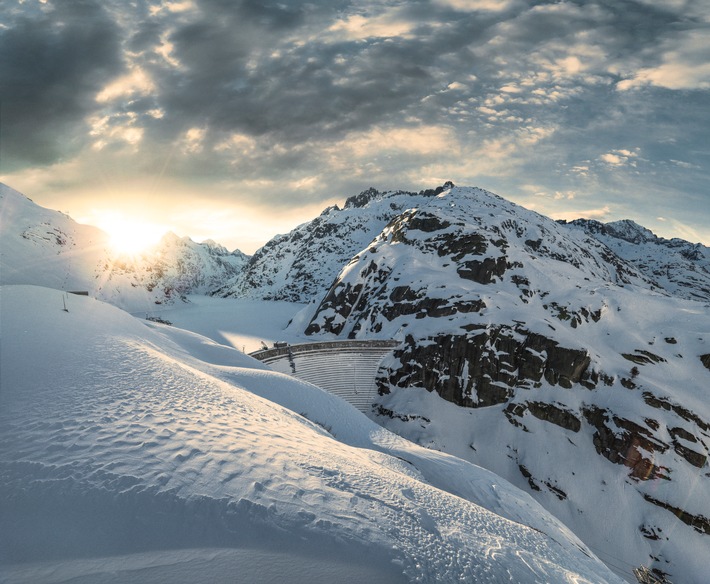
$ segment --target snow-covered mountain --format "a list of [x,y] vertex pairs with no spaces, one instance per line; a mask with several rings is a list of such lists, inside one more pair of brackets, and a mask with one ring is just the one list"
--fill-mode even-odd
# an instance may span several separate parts
[[531,498],[496,475],[454,457],[421,448],[382,429],[346,403],[313,386],[264,369],[261,364],[235,350],[173,327],[147,326],[122,311],[91,298],[72,297],[66,312],[61,291],[29,286],[0,287],[3,342],[0,348],[0,567],[3,582],[235,582],[289,581],[298,584],[340,582],[620,582],[586,546]]
[[[358,221],[366,224],[369,212],[379,221],[393,197],[397,215],[343,267],[325,295],[294,322],[313,338],[392,338],[401,340],[380,380],[382,398],[376,406],[376,420],[405,437],[485,466],[525,489],[576,532],[611,565],[630,579],[633,566],[647,566],[676,582],[702,583],[706,575],[710,531],[708,454],[710,446],[710,314],[709,305],[679,298],[676,281],[654,279],[634,261],[622,259],[606,244],[582,230],[563,225],[479,189],[454,187],[429,198],[413,197],[407,208],[402,194],[373,194],[357,210]],[[328,212],[330,225],[339,225],[337,210]],[[316,265],[328,264],[332,257],[325,253]],[[317,248],[297,253],[318,257]]]
[[149,310],[152,305],[172,302],[189,293],[203,293],[218,287],[241,270],[248,260],[247,256],[237,250],[230,253],[223,247],[213,242],[196,243],[188,238],[179,238],[171,233],[166,234],[157,245],[136,256],[122,256],[111,250],[108,235],[96,227],[78,224],[66,214],[40,207],[23,195],[0,183],[0,282],[4,284],[33,284],[71,291],[86,291],[94,296],[131,311]]
[[580,229],[608,246],[615,254],[636,266],[642,273],[659,284],[663,289],[678,297],[710,302],[710,248],[699,243],[694,244],[678,238],[668,239],[658,237],[649,230],[629,220],[616,221],[605,224],[594,220],[580,219],[567,223],[561,222],[571,227]]
[[[319,217],[298,227],[287,234],[276,236],[254,254],[242,272],[215,292],[219,296],[307,302],[322,296],[344,265],[358,252],[369,244],[393,218],[413,206],[424,204],[427,200],[443,191],[443,186],[437,189],[411,193],[400,191],[383,194],[373,188],[347,199],[343,209],[333,206],[324,210]],[[387,199],[387,204],[373,205],[372,201],[381,200],[385,195]]]
[[98,279],[100,283],[95,296],[115,305],[133,311],[155,304],[168,304],[183,298],[188,294],[205,294],[222,286],[224,282],[239,273],[250,258],[238,250],[230,253],[226,248],[212,241],[197,243],[186,237],[181,238],[172,233],[166,233],[157,245],[132,258],[115,258],[105,263]]

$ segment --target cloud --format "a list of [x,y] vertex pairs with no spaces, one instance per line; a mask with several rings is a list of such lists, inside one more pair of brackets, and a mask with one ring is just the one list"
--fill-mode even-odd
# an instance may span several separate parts
[[418,126],[416,127],[387,129],[375,128],[365,133],[350,135],[346,141],[349,148],[355,156],[362,157],[395,152],[414,155],[425,155],[438,154],[447,151],[457,150],[458,146],[454,132],[449,128],[438,126]]
[[608,205],[604,205],[603,207],[597,208],[578,210],[555,212],[550,215],[553,219],[571,221],[578,218],[595,219],[600,221],[607,220],[611,214],[611,207]]
[[78,0],[73,2],[61,2],[29,15],[24,13],[4,13],[5,28],[0,29],[0,95],[2,99],[2,117],[3,163],[5,168],[20,168],[25,165],[50,163],[77,153],[91,142],[85,118],[99,108],[94,98],[105,86],[107,79],[121,74],[125,68],[120,52],[120,30],[101,2]]
[[371,38],[411,37],[412,32],[417,23],[398,18],[398,11],[396,9],[374,17],[370,17],[360,14],[353,14],[338,20],[328,28],[328,32],[332,33],[334,38],[353,40],[359,40]]
[[434,4],[459,11],[464,12],[484,11],[499,12],[507,10],[517,3],[516,0],[433,0]]
[[[707,19],[694,1],[619,1],[445,0],[398,2],[368,0],[265,2],[254,0],[158,0],[128,4],[122,0],[49,0],[44,4],[6,0],[0,37],[0,76],[2,106],[1,169],[5,182],[24,181],[43,192],[81,190],[100,173],[102,184],[154,185],[157,191],[185,184],[184,193],[202,192],[226,205],[270,205],[284,210],[319,204],[369,187],[423,189],[427,180],[452,179],[459,184],[477,184],[505,195],[524,192],[521,185],[536,184],[545,193],[575,193],[575,204],[597,209],[642,190],[658,205],[672,188],[690,209],[702,208],[709,177],[706,158],[708,118]],[[50,179],[49,168],[66,174]]]
[[148,95],[155,91],[156,87],[144,70],[139,67],[135,67],[127,74],[119,77],[109,82],[96,96],[96,101],[101,104],[113,101],[120,98],[126,99],[135,96]]
[[667,40],[662,43],[659,59],[660,63],[654,66],[642,68],[635,72],[630,78],[623,80],[617,84],[618,89],[625,90],[651,85],[675,90],[696,89],[710,89],[710,61],[707,56],[710,43],[710,28],[687,31],[676,37]]

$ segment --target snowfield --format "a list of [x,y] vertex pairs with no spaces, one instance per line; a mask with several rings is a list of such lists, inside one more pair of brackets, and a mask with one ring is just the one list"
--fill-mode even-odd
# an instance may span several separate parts
[[531,498],[496,475],[457,458],[416,446],[376,425],[346,403],[312,386],[270,371],[237,350],[175,327],[145,324],[119,309],[90,298],[65,295],[60,291],[30,286],[5,286],[1,288],[0,469],[0,582],[322,582],[345,581],[394,582],[620,582],[572,533]]

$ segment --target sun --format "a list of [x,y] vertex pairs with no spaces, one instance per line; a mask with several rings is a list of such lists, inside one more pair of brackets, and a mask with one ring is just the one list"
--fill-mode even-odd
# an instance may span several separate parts
[[132,218],[116,213],[106,213],[96,225],[109,235],[109,244],[114,252],[121,255],[137,255],[158,243],[168,229],[164,226]]

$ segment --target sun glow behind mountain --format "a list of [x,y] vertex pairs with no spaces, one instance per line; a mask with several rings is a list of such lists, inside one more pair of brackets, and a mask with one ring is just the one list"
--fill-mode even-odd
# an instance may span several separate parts
[[140,220],[117,213],[109,212],[102,215],[97,225],[109,235],[111,248],[118,254],[136,255],[157,244],[163,235],[170,229],[166,226]]

